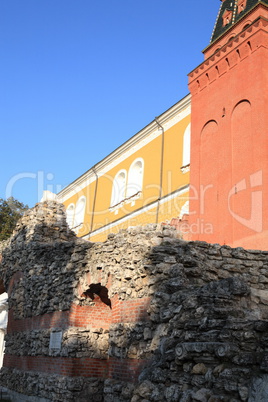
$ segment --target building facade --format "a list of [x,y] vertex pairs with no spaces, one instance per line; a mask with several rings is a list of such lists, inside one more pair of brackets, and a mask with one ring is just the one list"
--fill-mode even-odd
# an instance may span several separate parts
[[[78,235],[93,241],[104,241],[110,232],[116,233],[122,228],[150,223],[175,222],[185,234],[185,238],[248,248],[268,249],[268,209],[265,204],[268,197],[268,138],[267,134],[268,118],[267,102],[268,76],[267,63],[268,59],[267,40],[268,0],[222,0],[210,43],[204,51],[204,62],[189,74],[189,84],[190,94],[157,118],[128,141],[60,192],[56,198],[66,206],[68,222]],[[189,214],[189,222],[183,227],[184,220]]]
[[[191,137],[192,142],[191,153],[191,168],[190,227],[197,227],[201,230],[192,233],[192,239],[255,249],[268,250],[268,210],[267,206],[268,192],[268,104],[267,100],[268,82],[268,1],[240,0],[236,1],[226,0],[222,3],[210,44],[204,51],[204,62],[189,74],[189,86],[191,93],[192,122]],[[207,231],[203,229],[209,227]]]
[[[44,203],[25,213],[4,251],[1,266],[1,278],[8,291],[9,314],[4,361],[0,381],[11,393],[13,401],[42,401],[104,400],[134,400],[141,401],[153,395],[154,400],[234,400],[267,401],[267,338],[268,294],[265,289],[267,284],[268,184],[267,88],[268,84],[268,1],[223,0],[210,44],[204,51],[205,61],[189,74],[190,95],[184,98],[54,197],[65,205],[68,224],[79,236],[96,242],[81,241],[68,229],[62,204]],[[179,240],[174,229],[163,225],[131,228],[108,238],[107,242],[98,245],[111,232],[116,232],[125,227],[183,219],[188,214],[191,239],[266,250],[259,252],[197,242],[189,244]],[[98,292],[90,301],[83,297],[89,285],[99,285],[109,296],[110,304],[105,303]],[[0,348],[6,325],[6,299],[2,295]]]
[[190,153],[190,94],[153,121],[129,140],[64,189],[57,195],[57,199],[66,206],[67,218],[70,227],[76,231],[77,235],[93,241],[104,241],[109,233],[115,233],[123,228],[144,224],[170,221],[173,217],[177,217],[188,213]]

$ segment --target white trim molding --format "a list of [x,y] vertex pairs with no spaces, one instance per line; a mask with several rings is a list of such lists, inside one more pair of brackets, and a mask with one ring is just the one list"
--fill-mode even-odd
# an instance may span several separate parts
[[83,236],[83,238],[87,240],[94,236],[109,230],[114,227],[121,224],[130,219],[140,215],[152,209],[157,207],[158,203],[161,205],[179,196],[188,192],[189,190],[189,185],[188,185],[167,196],[162,198],[160,201],[156,201],[151,204],[148,206],[146,206],[139,210],[129,214],[126,216],[116,221],[102,227],[94,231],[87,235]]

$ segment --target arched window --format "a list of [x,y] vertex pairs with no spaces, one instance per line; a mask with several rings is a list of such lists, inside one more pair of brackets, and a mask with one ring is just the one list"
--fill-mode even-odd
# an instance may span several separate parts
[[191,136],[191,125],[189,124],[186,129],[184,133],[183,140],[183,152],[182,163],[182,167],[185,167],[189,165],[190,163],[190,154]]
[[235,35],[231,35],[228,40],[228,42],[229,42],[235,38]]
[[75,211],[74,226],[76,227],[84,223],[85,208],[86,204],[86,200],[85,196],[81,196],[77,202],[76,204]]
[[112,194],[110,206],[112,207],[118,204],[123,200],[125,199],[126,185],[126,171],[124,170],[120,170],[116,175],[114,179],[113,184]]
[[75,206],[73,203],[69,205],[66,210],[66,217],[67,223],[70,228],[73,228],[74,224],[74,218]]
[[247,23],[243,28],[243,29],[247,29],[250,25],[250,23]]
[[139,158],[134,161],[131,165],[129,169],[128,175],[127,192],[126,197],[128,198],[142,191],[143,179],[144,163],[143,159]]
[[247,2],[247,0],[238,0],[237,6],[238,8],[238,13],[239,13],[245,10]]
[[225,9],[225,10],[222,16],[223,20],[223,26],[225,26],[229,24],[232,20],[233,13],[232,10]]

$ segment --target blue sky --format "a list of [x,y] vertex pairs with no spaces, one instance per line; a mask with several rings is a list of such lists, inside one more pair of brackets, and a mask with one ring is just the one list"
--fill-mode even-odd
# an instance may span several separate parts
[[202,50],[208,45],[220,5],[220,0],[207,0],[203,2],[196,0],[107,0],[97,1],[89,0],[0,0],[0,57],[1,61],[0,88],[0,122],[1,144],[0,199],[11,195],[31,207],[40,199],[43,188],[57,192],[82,174],[187,94],[187,74],[203,61]]

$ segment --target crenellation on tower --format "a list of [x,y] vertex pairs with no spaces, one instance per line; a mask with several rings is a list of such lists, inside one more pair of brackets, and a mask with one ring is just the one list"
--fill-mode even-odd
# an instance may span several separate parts
[[202,90],[206,86],[212,83],[217,77],[222,75],[239,63],[239,62],[262,46],[266,47],[267,45],[268,38],[265,32],[267,28],[268,21],[262,18],[260,18],[245,29],[240,34],[233,37],[215,53],[211,56],[188,75],[189,79],[189,87],[192,97],[196,92],[196,90]]

